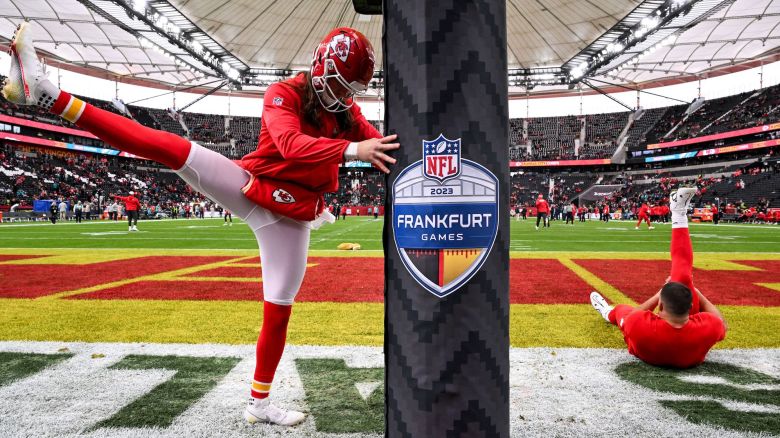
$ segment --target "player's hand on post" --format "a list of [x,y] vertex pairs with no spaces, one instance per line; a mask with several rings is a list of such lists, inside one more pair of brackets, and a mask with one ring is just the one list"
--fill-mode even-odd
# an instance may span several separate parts
[[385,153],[400,148],[400,143],[392,143],[397,137],[396,133],[382,138],[372,138],[358,143],[357,150],[357,158],[362,161],[368,162],[372,164],[383,172],[388,173],[390,172],[386,164],[395,164],[396,160]]

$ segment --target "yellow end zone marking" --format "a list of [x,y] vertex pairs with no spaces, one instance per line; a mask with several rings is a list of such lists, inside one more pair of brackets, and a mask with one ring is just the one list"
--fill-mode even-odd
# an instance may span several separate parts
[[762,269],[751,266],[740,264],[726,260],[712,259],[707,257],[697,258],[694,255],[694,267],[703,270],[716,270],[739,271],[762,271]]
[[215,277],[195,277],[191,276],[183,277],[172,277],[159,277],[154,279],[154,281],[175,281],[204,282],[250,282],[254,283],[263,281],[261,277]]
[[[161,273],[131,278],[68,291],[65,291],[54,294],[44,296],[36,299],[38,301],[54,300],[120,286],[143,281],[156,281],[170,279],[177,276],[181,276],[225,266],[232,262],[245,260],[255,256],[244,256],[232,259],[174,270]],[[251,278],[250,281],[257,281]],[[185,277],[175,279],[180,280]]]
[[[3,310],[0,314],[0,340],[108,342],[211,343],[234,344],[252,344],[256,341],[262,313],[258,301],[150,300],[55,300],[1,299]],[[514,347],[566,347],[625,348],[620,331],[606,322],[587,304],[511,304],[510,309],[510,342]],[[289,328],[288,343],[302,345],[383,345],[384,307],[381,303],[336,303],[300,302],[296,304],[296,315]],[[780,322],[780,307],[734,306],[720,306],[731,327],[726,339],[714,348],[780,348],[780,336],[776,333]]]
[[780,283],[756,283],[757,285],[771,289],[780,292]]
[[[226,267],[254,268],[260,268],[260,264],[254,263],[231,263],[231,264]],[[307,263],[306,267],[311,267],[319,265],[318,263]]]
[[638,304],[625,295],[616,288],[598,277],[568,258],[559,258],[560,263],[567,267],[595,290],[599,292],[607,298],[610,302],[610,304],[625,304],[634,305]]

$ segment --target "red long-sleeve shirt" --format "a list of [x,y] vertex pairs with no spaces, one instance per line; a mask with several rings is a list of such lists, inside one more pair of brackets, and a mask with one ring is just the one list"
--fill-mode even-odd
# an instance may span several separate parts
[[549,213],[549,205],[546,200],[545,200],[541,198],[536,201],[536,208],[538,213]]
[[265,92],[259,140],[257,150],[243,157],[239,164],[253,175],[294,183],[316,193],[335,192],[338,188],[338,166],[343,160],[344,152],[350,142],[357,142],[372,138],[382,138],[381,134],[365,119],[356,103],[349,110],[354,118],[353,128],[346,132],[338,132],[338,125],[335,114],[324,111],[320,112],[320,127],[313,126],[304,120],[302,99],[305,88],[305,76],[301,74],[291,79],[271,85]]
[[119,196],[115,196],[115,200],[116,199],[125,203],[125,211],[135,211],[139,210],[140,206],[140,201],[132,195],[125,197]]
[[650,211],[650,207],[646,204],[642,204],[639,210],[638,215],[641,216],[649,216]]

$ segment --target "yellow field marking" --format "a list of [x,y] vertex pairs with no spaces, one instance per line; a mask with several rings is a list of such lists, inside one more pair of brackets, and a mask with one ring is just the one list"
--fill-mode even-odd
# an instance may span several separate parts
[[136,251],[98,252],[83,252],[62,254],[46,255],[47,250],[36,251],[38,255],[45,255],[42,257],[30,259],[15,260],[0,262],[0,265],[55,265],[59,264],[74,265],[84,265],[132,259],[136,258],[149,256],[158,254],[146,253],[140,253]]
[[[669,260],[670,256],[668,252],[614,252],[584,251],[580,252],[574,251],[510,251],[510,257],[520,259],[555,259],[563,256],[572,259],[610,259],[633,260]],[[780,253],[736,252],[695,252],[695,264],[699,261],[716,261],[721,260],[725,261],[738,260],[780,260]]]
[[[25,340],[48,341],[196,343],[253,344],[256,340],[262,317],[262,304],[254,301],[138,300],[74,300],[46,301],[23,299],[1,299],[0,340]],[[552,305],[548,304],[513,304],[510,308],[510,343],[515,347],[626,348],[618,328],[607,323],[587,304]],[[383,342],[384,306],[380,303],[323,303],[301,302],[296,304],[289,327],[288,342],[299,345],[368,345],[381,346]],[[780,307],[720,306],[731,328],[725,340],[715,348],[780,348]]]
[[228,266],[229,267],[249,268],[259,268],[260,266],[259,264],[255,263],[233,263]]
[[[259,268],[260,266],[259,264],[253,263],[233,263],[229,265],[226,267],[254,268]],[[306,267],[311,267],[319,265],[318,263],[307,263]]]
[[694,258],[694,267],[703,270],[717,270],[740,271],[762,271],[762,269],[755,267],[741,264],[726,260],[713,259],[706,257]]
[[[69,263],[86,263],[94,257],[115,257],[119,259],[158,255],[168,255],[179,256],[183,255],[230,256],[258,255],[258,249],[122,249],[100,248],[77,249],[55,248],[2,248],[3,253],[11,255],[44,255],[73,257]],[[573,259],[604,259],[669,260],[669,253],[665,251],[655,252],[596,252],[584,251],[580,252],[564,251],[510,251],[510,258],[527,259],[556,259],[562,256]],[[780,260],[780,252],[695,252],[696,260]],[[383,252],[370,250],[361,251],[309,250],[309,256],[316,257],[383,257]],[[26,261],[21,260],[1,263],[6,264],[21,264],[33,263],[33,260]]]
[[765,287],[780,292],[780,283],[756,283],[757,285]]
[[189,276],[185,277],[181,276],[182,277],[159,277],[154,279],[154,281],[178,281],[201,282],[250,282],[254,283],[258,282],[262,282],[262,278],[258,276],[254,278],[252,277],[197,277]]
[[230,262],[245,260],[254,256],[245,256],[237,258],[195,266],[184,268],[156,274],[142,276],[110,282],[88,287],[67,291],[36,298],[40,301],[54,300],[120,286],[143,281],[152,281],[186,275],[202,271],[227,266]]
[[616,288],[598,277],[568,258],[559,258],[560,263],[567,267],[595,290],[599,292],[607,298],[612,304],[624,304],[634,305],[638,304],[628,297]]

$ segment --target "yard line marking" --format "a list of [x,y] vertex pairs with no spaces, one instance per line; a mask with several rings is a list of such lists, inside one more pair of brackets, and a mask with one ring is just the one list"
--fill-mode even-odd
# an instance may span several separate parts
[[[599,277],[577,264],[569,258],[559,258],[560,263],[567,267],[597,291],[610,300],[611,304],[628,304],[634,306],[638,304],[635,302],[613,286],[599,278]],[[584,295],[588,291],[583,291]]]
[[136,277],[73,290],[60,292],[55,294],[48,295],[35,299],[38,301],[44,301],[60,299],[82,294],[144,281],[150,281],[163,280],[178,276],[181,276],[198,272],[205,270],[217,268],[225,266],[232,262],[237,262],[256,257],[254,256],[244,256],[222,261],[169,271],[167,272]]

